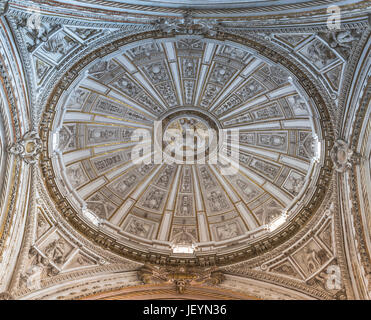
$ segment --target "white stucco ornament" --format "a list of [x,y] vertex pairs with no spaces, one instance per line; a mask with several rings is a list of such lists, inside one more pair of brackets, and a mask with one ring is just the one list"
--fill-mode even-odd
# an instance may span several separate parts
[[334,143],[334,145],[330,153],[331,158],[334,164],[335,170],[338,172],[343,172],[345,171],[352,166],[353,160],[353,152],[349,147],[348,143],[343,140],[339,139]]
[[21,141],[9,147],[9,151],[10,153],[21,157],[26,163],[31,164],[36,163],[42,148],[41,140],[38,135],[38,133],[34,131],[30,131],[24,135]]
[[211,36],[215,36],[217,32],[218,22],[214,19],[196,19],[187,13],[183,18],[179,19],[171,18],[163,18],[159,19],[156,23],[162,31],[166,33],[170,33],[175,32],[173,33],[188,34],[203,34],[203,35],[207,34]]

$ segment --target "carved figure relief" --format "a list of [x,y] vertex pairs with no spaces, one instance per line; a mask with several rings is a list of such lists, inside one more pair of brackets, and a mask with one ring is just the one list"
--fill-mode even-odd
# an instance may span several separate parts
[[230,223],[226,223],[223,225],[216,227],[217,237],[218,235],[218,240],[224,240],[236,237],[240,235],[241,235],[241,231],[237,223],[236,222],[232,222]]
[[24,272],[20,274],[20,279],[19,286],[22,288],[32,290],[37,290],[41,288],[41,281],[47,274],[50,269],[48,267],[49,263],[48,259],[44,258],[40,253],[36,251],[36,249],[31,247],[29,254],[29,262]]
[[192,216],[194,215],[193,210],[193,203],[192,196],[190,195],[180,195],[178,199],[178,205],[177,216]]
[[206,190],[216,186],[216,185],[208,170],[207,171],[206,167],[202,167],[198,170],[200,170],[201,177],[203,185]]
[[57,34],[50,39],[42,46],[42,50],[53,60],[58,63],[69,53],[78,46],[78,43],[69,36],[62,32]]
[[161,207],[163,202],[165,199],[165,191],[155,188],[151,188],[145,197],[142,205],[146,208],[156,210],[160,210]]
[[303,175],[296,171],[292,170],[289,175],[286,181],[283,186],[285,189],[295,196],[300,192],[305,181],[304,179],[305,179],[304,175]]
[[138,219],[134,218],[133,217],[125,230],[127,232],[140,237],[147,238],[148,238],[151,230],[151,226],[150,224]]
[[246,181],[241,178],[237,178],[235,181],[235,182],[243,196],[243,200],[246,202],[248,202],[255,198],[256,197],[261,193],[253,184]]
[[113,78],[115,75],[114,71],[118,68],[118,65],[113,61],[103,61],[101,60],[97,62],[88,70],[88,74],[93,77],[97,79],[108,78]]
[[336,55],[332,52],[330,48],[327,46],[321,41],[317,39],[316,39],[304,47],[301,51],[304,56],[320,70],[327,66],[333,62],[337,59]]
[[304,273],[308,276],[314,273],[322,267],[330,258],[330,257],[326,250],[320,247],[315,241],[312,240],[306,244],[306,245],[293,255],[293,257]]
[[75,188],[77,188],[82,185],[88,182],[90,180],[89,179],[85,173],[82,164],[78,162],[71,165],[66,168],[66,173],[72,186]]
[[60,24],[53,23],[49,23],[45,21],[41,21],[40,25],[36,27],[36,24],[28,23],[29,17],[17,17],[17,28],[21,28],[26,38],[27,48],[28,52],[33,52],[39,45],[48,41],[50,37],[53,33],[61,28]]
[[360,34],[359,30],[342,30],[344,31],[332,32],[331,35],[332,40],[329,45],[333,48],[341,47],[348,48],[348,49],[352,48],[352,44],[356,41],[360,39],[359,32]]
[[109,188],[113,190],[116,194],[121,196],[121,197],[125,196],[128,192],[128,191],[132,189],[138,180],[138,177],[133,173],[129,173],[119,178],[110,184],[109,183]]
[[193,18],[188,12],[181,18],[162,18],[153,23],[159,27],[161,31],[165,33],[188,34],[207,34],[211,36],[215,35],[217,31],[218,22],[214,19],[199,19]]
[[301,96],[297,95],[292,95],[294,96],[289,96],[287,99],[292,109],[294,114],[298,116],[307,115],[308,115],[308,108],[304,100]]
[[79,28],[71,27],[70,29],[80,38],[85,41],[86,40],[88,40],[101,33],[103,31],[99,30],[90,28]]
[[73,90],[71,93],[67,103],[67,108],[77,110],[81,110],[85,101],[88,96],[88,92],[80,88]]
[[163,171],[161,173],[158,179],[155,184],[160,187],[167,189],[171,180],[171,178],[174,172],[176,167],[171,165],[167,165]]
[[211,191],[207,196],[207,201],[208,199],[210,209],[212,212],[216,212],[224,210],[228,208],[229,206],[227,201],[224,195],[221,191]]
[[22,140],[8,147],[8,152],[16,156],[18,156],[22,159],[28,164],[35,164],[37,161],[41,151],[42,147],[41,140],[37,132],[33,131],[29,131],[23,136]]
[[196,59],[185,58],[181,60],[182,62],[183,77],[186,78],[195,78],[197,73],[197,69],[199,64],[199,60],[197,59]]

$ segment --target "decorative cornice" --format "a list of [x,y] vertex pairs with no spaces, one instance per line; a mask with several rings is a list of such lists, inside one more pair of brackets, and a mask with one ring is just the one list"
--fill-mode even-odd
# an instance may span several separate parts
[[208,285],[219,285],[224,279],[223,273],[215,267],[211,267],[207,268],[203,267],[177,266],[178,267],[162,266],[158,266],[150,264],[145,264],[138,272],[139,279],[146,284],[163,283],[174,283],[177,293],[183,294],[188,286],[205,284]]
[[248,278],[255,279],[268,283],[275,284],[292,290],[293,289],[319,299],[327,300],[331,300],[334,298],[326,292],[309,286],[299,281],[291,279],[286,279],[282,277],[278,277],[264,272],[247,269],[244,269],[227,267],[223,269],[223,273],[231,275],[244,276]]
[[[306,16],[328,16],[327,7],[334,4],[332,0],[316,0],[302,3],[298,3],[252,7],[250,6],[242,8],[217,8],[191,9],[192,13],[198,16],[204,16],[211,19],[217,16],[226,17],[236,20],[257,19],[268,20],[266,19],[293,18],[302,18]],[[156,7],[143,5],[113,2],[111,1],[86,0],[79,5],[63,3],[53,0],[33,0],[33,4],[47,8],[56,8],[71,12],[81,11],[87,14],[97,14],[110,16],[114,15],[124,17],[130,16],[134,17],[167,16],[177,17],[190,11],[190,8],[178,8]],[[368,5],[368,1],[357,1],[357,2],[341,6],[342,12],[348,12],[365,9]],[[24,5],[24,1],[13,1],[20,6]],[[99,4],[101,8],[95,7],[91,7]]]

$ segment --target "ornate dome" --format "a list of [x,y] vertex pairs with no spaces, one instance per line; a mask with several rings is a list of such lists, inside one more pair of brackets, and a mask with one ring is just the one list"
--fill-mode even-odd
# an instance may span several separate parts
[[[306,94],[295,75],[284,67],[258,54],[248,46],[235,42],[209,39],[196,36],[135,40],[122,46],[115,52],[89,62],[70,86],[61,93],[53,123],[48,134],[49,140],[48,148],[57,187],[61,195],[68,200],[68,205],[87,226],[134,250],[191,259],[200,255],[217,255],[244,248],[250,243],[269,238],[280,229],[289,226],[290,222],[310,201],[316,186],[321,164],[322,133],[314,100]],[[193,254],[172,252],[172,242],[182,231],[192,236],[196,248]],[[224,156],[200,160],[197,149],[212,138],[201,135],[212,130],[218,132],[214,150],[206,149],[206,154],[224,150]],[[184,151],[189,157],[173,158],[166,150],[179,143],[169,132],[178,130],[182,140],[190,128],[196,133],[184,142]],[[163,159],[157,160],[153,150],[153,140],[158,140],[159,132],[161,141]],[[230,161],[227,171],[228,150],[238,156]],[[134,154],[141,153],[140,161],[134,161]]]
[[0,0],[0,299],[180,299],[371,299],[371,117],[370,0],[232,0],[116,0]]

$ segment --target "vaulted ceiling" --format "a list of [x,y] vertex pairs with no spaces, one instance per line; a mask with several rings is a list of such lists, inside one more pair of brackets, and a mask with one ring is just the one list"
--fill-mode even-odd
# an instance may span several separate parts
[[[222,1],[98,1],[14,1],[1,1],[0,94],[1,121],[0,126],[1,214],[0,271],[2,298],[59,299],[144,296],[168,290],[169,296],[193,292],[203,297],[289,299],[370,299],[370,178],[370,45],[370,28],[367,1],[233,1],[227,5]],[[197,133],[198,144],[191,148],[191,159],[198,159],[198,147],[207,140],[202,133],[212,129],[238,133],[224,141],[220,136],[215,150],[238,154],[232,163],[233,173],[226,174],[223,159],[201,162],[193,161],[155,162],[152,148],[141,150],[142,163],[133,161],[139,144],[156,138],[159,130],[165,137],[178,128],[183,140],[190,128]],[[329,28],[330,4],[340,6],[342,22],[339,29]],[[187,279],[182,285],[173,277],[175,273]],[[177,251],[178,245],[192,247],[191,251]],[[163,146],[176,148],[171,139]],[[302,8],[302,17],[297,17],[297,8]],[[120,291],[123,286],[133,287],[128,291]],[[308,14],[309,10],[317,13],[315,18]],[[193,285],[204,286],[198,292]],[[64,289],[55,292],[56,284]]]

